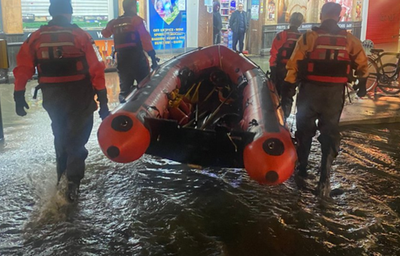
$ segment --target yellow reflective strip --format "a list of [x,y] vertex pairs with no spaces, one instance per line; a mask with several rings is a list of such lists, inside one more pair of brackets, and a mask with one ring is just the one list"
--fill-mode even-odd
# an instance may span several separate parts
[[342,46],[338,46],[322,45],[317,45],[316,48],[319,49],[324,49],[339,50],[346,50],[346,47]]
[[61,33],[68,33],[72,34],[72,31],[70,30],[59,30],[55,31],[41,31],[40,35],[41,34],[46,34]]
[[92,44],[92,46],[96,54],[96,56],[99,62],[102,62],[103,60],[101,55],[96,45],[94,44]]
[[127,26],[131,24],[129,23],[122,23],[114,25],[114,27],[118,27]]
[[44,43],[40,44],[40,47],[50,47],[65,46],[74,46],[74,43],[70,42],[55,42],[53,43]]
[[343,38],[347,38],[347,35],[339,35],[325,34],[318,34],[318,37],[336,37]]

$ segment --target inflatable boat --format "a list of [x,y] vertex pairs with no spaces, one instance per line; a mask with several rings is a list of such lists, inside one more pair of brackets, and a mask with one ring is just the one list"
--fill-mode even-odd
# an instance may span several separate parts
[[283,112],[279,105],[279,99],[274,86],[259,67],[248,58],[221,45],[216,45],[191,51],[173,58],[160,66],[138,85],[137,89],[128,96],[125,103],[116,108],[101,124],[98,131],[98,140],[103,153],[112,161],[126,163],[138,160],[144,153],[188,164],[192,164],[207,167],[244,168],[250,177],[262,184],[272,185],[282,183],[292,175],[297,159],[295,148],[290,133],[284,123]]

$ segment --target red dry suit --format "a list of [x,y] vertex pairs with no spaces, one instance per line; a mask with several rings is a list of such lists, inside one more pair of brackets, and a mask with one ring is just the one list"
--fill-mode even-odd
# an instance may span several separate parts
[[65,172],[67,180],[79,185],[80,181],[84,176],[85,162],[88,152],[85,147],[90,135],[93,125],[93,113],[98,107],[94,100],[95,90],[100,91],[105,89],[104,64],[91,36],[75,25],[71,25],[65,16],[55,16],[49,24],[32,33],[22,46],[17,56],[17,66],[14,70],[15,82],[15,91],[24,91],[27,82],[35,72],[35,66],[38,72],[39,83],[43,96],[43,106],[50,116],[56,154],[58,181]]
[[15,91],[24,90],[27,82],[32,77],[35,72],[36,65],[39,77],[39,84],[49,84],[71,82],[83,80],[89,76],[93,86],[97,90],[105,89],[104,64],[98,51],[90,35],[75,25],[61,26],[53,23],[53,25],[42,26],[39,30],[33,32],[23,44],[17,56],[17,66],[14,70],[15,82]]
[[274,39],[271,47],[270,54],[270,58],[271,78],[275,85],[278,93],[280,96],[283,82],[287,72],[286,67],[285,68],[287,62],[291,56],[297,41],[301,34],[295,26],[292,26],[288,29],[278,33]]
[[134,88],[134,81],[138,84],[149,74],[150,70],[149,63],[144,51],[152,58],[153,64],[156,62],[155,53],[152,44],[151,37],[144,24],[143,19],[135,14],[126,14],[112,20],[107,24],[106,28],[102,30],[102,35],[107,38],[113,35],[115,47],[117,54],[117,65],[120,82],[120,101],[123,102],[125,98]]

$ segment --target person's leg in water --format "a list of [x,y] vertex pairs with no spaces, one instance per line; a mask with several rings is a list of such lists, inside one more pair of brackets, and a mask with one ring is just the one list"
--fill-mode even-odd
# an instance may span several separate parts
[[321,151],[322,153],[320,171],[320,178],[317,189],[317,193],[321,196],[326,197],[330,196],[330,176],[332,169],[332,165],[334,160],[338,154],[340,147],[341,136],[339,130],[339,122],[344,103],[344,86],[337,86],[330,89],[329,93],[330,97],[326,100],[320,116],[318,124],[321,135],[318,138],[321,145]]
[[84,162],[87,156],[87,151],[84,147],[88,140],[93,124],[93,113],[96,108],[96,104],[94,100],[94,91],[89,80],[67,84],[44,87],[42,88],[43,96],[43,106],[47,111],[52,122],[52,128],[54,137],[54,141],[56,153],[57,167],[57,185],[64,173],[68,181],[68,187],[66,193],[66,198],[71,201],[76,200],[80,182],[84,175]]
[[66,128],[66,122],[62,122],[66,120],[67,119],[62,117],[58,119],[60,120],[59,121],[53,120],[52,124],[52,128],[54,136],[54,144],[56,156],[57,180],[57,185],[60,181],[62,176],[65,172],[67,167],[67,153],[64,146],[65,144],[65,136],[61,135],[65,133],[63,128]]
[[275,84],[279,97],[281,97],[282,90],[282,86],[284,82],[284,81],[287,71],[285,67],[281,67],[283,66],[283,64],[281,65],[277,65],[276,70],[276,82]]
[[66,172],[66,176],[68,181],[68,187],[67,196],[70,201],[75,201],[78,195],[79,191],[80,181],[84,178],[85,168],[85,161],[88,155],[88,152],[85,146],[90,136],[91,131],[93,127],[93,112],[88,115],[85,113],[82,115],[76,115],[70,118],[70,127],[73,128],[69,130],[67,137],[69,138],[66,144],[66,150],[68,157]]
[[65,135],[67,126],[67,108],[63,108],[66,104],[66,97],[59,96],[65,93],[62,87],[50,86],[42,86],[43,100],[43,107],[48,113],[51,120],[51,125],[54,138],[54,145],[56,156],[57,183],[57,185],[60,181],[63,174],[64,176],[67,166],[67,153],[65,149],[66,139]]
[[123,103],[125,102],[125,98],[132,92],[134,84],[135,78],[134,72],[135,60],[134,60],[132,55],[128,52],[121,52],[117,54],[117,68],[120,81],[120,89],[119,100],[122,104]]
[[137,84],[136,86],[146,77],[149,75],[150,71],[150,69],[149,62],[147,58],[143,53],[143,55],[139,57],[138,61],[135,67],[136,67],[134,71],[132,72]]
[[312,140],[315,135],[317,129],[316,122],[317,117],[318,113],[314,111],[312,107],[308,88],[309,87],[308,83],[300,86],[300,89],[297,98],[296,126],[297,130],[295,134],[298,144],[297,149],[298,161],[297,170],[297,174],[302,177],[307,177],[308,160],[312,144]]

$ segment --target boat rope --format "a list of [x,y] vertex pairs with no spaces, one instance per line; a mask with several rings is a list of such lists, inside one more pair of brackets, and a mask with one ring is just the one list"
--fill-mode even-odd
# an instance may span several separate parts
[[235,153],[237,153],[238,149],[237,146],[233,140],[231,136],[231,133],[227,133],[227,136],[231,142],[235,149]]

